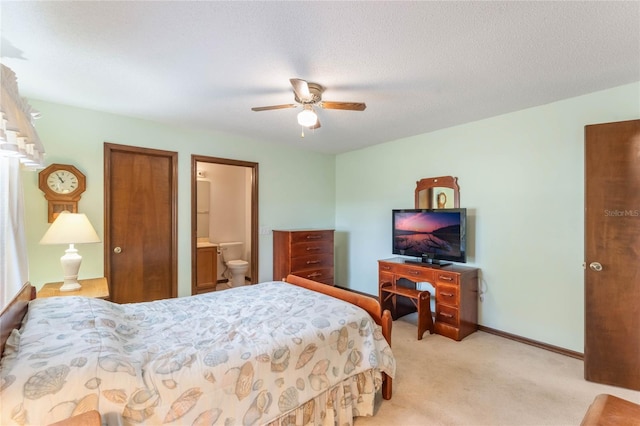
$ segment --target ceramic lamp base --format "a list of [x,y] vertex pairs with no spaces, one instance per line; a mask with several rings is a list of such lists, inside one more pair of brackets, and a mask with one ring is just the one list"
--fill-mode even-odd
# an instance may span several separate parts
[[81,287],[81,285],[77,282],[73,282],[67,283],[65,282],[61,287],[59,290],[62,291],[75,291],[80,289]]
[[82,288],[77,279],[79,269],[81,264],[82,258],[78,253],[77,249],[75,249],[74,244],[70,244],[64,255],[60,258],[64,277],[64,282],[59,291],[74,291]]

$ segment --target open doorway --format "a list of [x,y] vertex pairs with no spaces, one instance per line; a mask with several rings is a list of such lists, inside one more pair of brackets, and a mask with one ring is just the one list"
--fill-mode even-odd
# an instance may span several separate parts
[[[244,284],[256,284],[258,276],[258,163],[213,157],[192,155],[191,162],[191,224],[192,240],[191,249],[192,257],[192,295]],[[240,274],[233,268],[229,268],[229,260],[240,260],[248,263],[244,273]]]

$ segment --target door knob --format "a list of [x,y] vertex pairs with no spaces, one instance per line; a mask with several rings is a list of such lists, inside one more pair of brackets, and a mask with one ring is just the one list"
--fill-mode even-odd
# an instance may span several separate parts
[[121,247],[116,247],[113,249],[114,253],[119,254],[123,251],[122,250]]
[[602,266],[599,262],[591,262],[589,266],[591,270],[598,272],[602,271],[603,267]]

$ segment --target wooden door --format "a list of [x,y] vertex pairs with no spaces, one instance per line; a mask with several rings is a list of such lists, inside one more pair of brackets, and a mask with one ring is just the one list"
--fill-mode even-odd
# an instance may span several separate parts
[[177,153],[173,152],[105,143],[104,147],[105,175],[105,272],[110,288],[110,299],[118,304],[177,297]]
[[585,289],[585,355],[584,359],[585,379],[600,383],[640,390],[640,120],[585,126],[585,133]]

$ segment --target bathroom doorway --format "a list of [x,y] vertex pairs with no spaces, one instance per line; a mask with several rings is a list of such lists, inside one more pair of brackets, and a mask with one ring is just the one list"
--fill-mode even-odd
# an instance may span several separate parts
[[220,253],[220,243],[242,243],[242,259],[249,264],[246,273],[246,284],[256,283],[258,278],[258,163],[213,157],[192,155],[191,160],[191,221],[192,243],[191,251],[192,267],[192,294],[197,294],[227,287],[226,282],[230,284],[231,272],[225,265],[225,260]]

